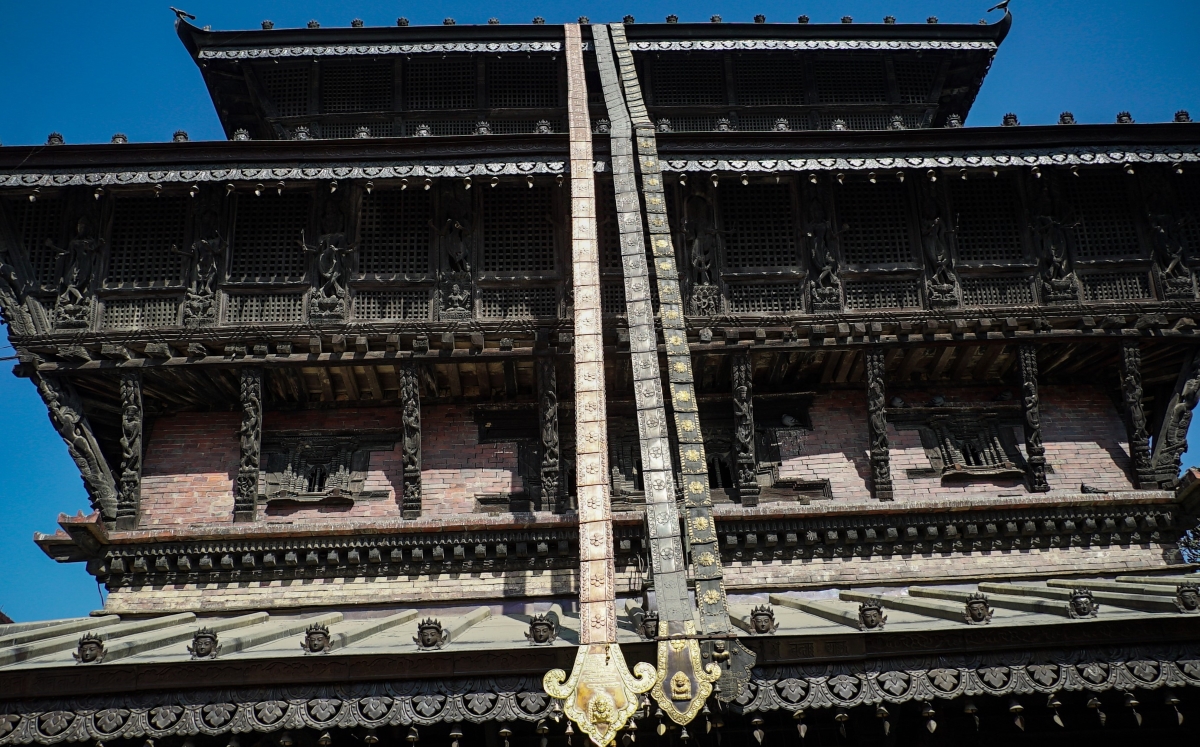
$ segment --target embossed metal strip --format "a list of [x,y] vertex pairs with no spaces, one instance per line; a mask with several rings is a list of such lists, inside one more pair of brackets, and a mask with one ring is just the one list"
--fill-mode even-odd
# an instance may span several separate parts
[[599,282],[599,263],[590,121],[587,108],[587,95],[578,24],[565,25],[567,46],[568,100],[571,175],[572,269],[574,305],[577,486],[578,504],[580,563],[579,592],[581,608],[581,644],[616,643],[615,587],[611,511],[608,492],[607,429]]
[[994,52],[999,46],[993,41],[911,40],[783,40],[761,39],[731,40],[686,40],[648,40],[631,42],[630,47],[638,52],[685,51],[705,51],[782,50],[792,51],[809,50],[861,50],[884,51],[933,50],[976,50]]
[[613,24],[612,38],[625,95],[636,132],[636,144],[660,303],[660,319],[666,344],[671,404],[678,443],[678,454],[687,512],[686,519],[697,601],[701,615],[701,628],[704,633],[725,633],[732,630],[724,587],[720,557],[712,514],[706,461],[682,306],[674,249],[667,219],[662,177],[653,128],[644,105],[634,63],[621,25]]
[[959,169],[1008,167],[1114,165],[1147,163],[1170,164],[1200,162],[1200,152],[1193,144],[1182,147],[1148,146],[1137,151],[1089,146],[1011,150],[958,151],[951,149],[935,152],[921,151],[898,156],[878,154],[835,155],[816,157],[792,157],[786,154],[775,157],[738,159],[706,158],[667,158],[662,163],[663,170],[671,172],[732,172],[764,173],[891,170],[952,168]]
[[466,42],[403,44],[343,45],[304,45],[249,48],[205,48],[197,54],[200,59],[261,59],[300,57],[355,56],[472,53],[513,53],[562,52],[562,43],[555,41],[537,42]]
[[636,181],[632,127],[605,25],[594,25],[597,58],[605,100],[611,121],[610,138],[623,273],[625,278],[626,304],[640,444],[650,540],[651,562],[661,622],[692,622],[693,612],[686,584],[686,568],[673,479],[669,435],[662,393],[650,284],[642,226],[642,216]]

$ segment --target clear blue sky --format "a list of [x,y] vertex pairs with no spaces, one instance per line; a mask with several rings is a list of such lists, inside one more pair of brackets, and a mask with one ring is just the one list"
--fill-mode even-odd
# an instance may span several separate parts
[[[267,18],[281,26],[302,26],[312,18],[327,26],[346,26],[357,16],[370,25],[393,25],[399,15],[417,24],[439,23],[448,15],[463,23],[482,23],[494,15],[504,22],[528,22],[538,14],[557,24],[587,15],[594,21],[615,21],[629,12],[645,23],[675,12],[684,21],[701,21],[720,13],[726,21],[750,21],[755,13],[764,13],[771,22],[792,22],[803,12],[815,22],[834,22],[848,14],[858,22],[877,22],[890,13],[903,22],[919,22],[934,14],[944,22],[976,22],[992,3],[961,0],[849,0],[791,3],[757,0],[753,3],[689,2],[426,2],[417,4],[356,0],[309,2],[164,0],[128,2],[20,2],[0,2],[0,141],[7,145],[42,143],[51,130],[63,133],[68,143],[107,142],[113,132],[124,132],[132,141],[164,141],[177,129],[186,129],[194,140],[223,137],[200,76],[172,29],[171,2],[199,16],[196,23],[219,29],[255,28]],[[997,57],[967,125],[996,125],[1006,111],[1014,111],[1024,124],[1053,123],[1062,110],[1071,110],[1080,122],[1111,122],[1120,110],[1130,110],[1138,121],[1167,121],[1182,107],[1200,119],[1200,3],[1177,0],[1134,2],[1127,0],[1012,0],[1017,22]],[[100,604],[95,584],[80,565],[59,566],[48,559],[30,542],[33,530],[53,531],[57,513],[88,508],[80,479],[31,384],[0,372],[0,512],[0,555],[7,565],[0,575],[0,609],[18,621],[85,614]],[[1186,464],[1198,463],[1199,448],[1188,455]],[[1191,441],[1200,445],[1200,431],[1194,428]]]

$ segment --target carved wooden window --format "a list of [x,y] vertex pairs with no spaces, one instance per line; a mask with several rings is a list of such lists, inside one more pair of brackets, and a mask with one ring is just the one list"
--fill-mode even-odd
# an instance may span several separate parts
[[452,58],[411,58],[404,63],[404,74],[405,108],[411,110],[472,109],[477,106],[476,85],[476,64],[473,59],[464,57]]
[[520,319],[557,316],[557,301],[554,287],[536,287],[534,288],[496,288],[484,289],[480,291],[482,317],[494,319]]
[[552,186],[539,185],[529,188],[524,185],[502,185],[484,191],[482,195],[483,210],[482,253],[481,270],[487,273],[529,273],[552,272],[555,268],[555,243],[553,219],[554,204]]
[[784,314],[799,313],[803,311],[803,289],[799,283],[732,283],[728,285],[729,299],[729,312],[734,313],[763,314]]
[[597,233],[602,271],[619,273],[623,272],[619,229],[615,204],[615,193],[612,181],[607,179],[598,179],[596,183]]
[[[233,233],[230,278],[235,281],[298,280],[305,276],[306,258],[300,247],[301,232],[307,228],[312,196],[307,193],[287,192],[281,195],[267,189],[261,196],[239,195],[237,203],[235,228]],[[317,237],[308,237],[311,242]]]
[[429,320],[431,307],[430,294],[429,289],[415,289],[411,290],[358,290],[355,295],[353,307],[355,318],[365,320],[390,321],[412,319]]
[[653,103],[659,106],[694,106],[721,105],[726,103],[724,68],[723,60],[719,57],[703,55],[676,54],[652,59]]
[[1020,427],[1020,415],[1015,412],[926,412],[906,412],[892,420],[899,430],[917,430],[930,464],[929,468],[909,469],[909,477],[1007,476],[1016,477],[1024,475],[1024,463],[1016,444],[1015,429]]
[[181,285],[183,277],[184,257],[174,250],[185,248],[188,201],[187,196],[165,196],[161,197],[121,197],[116,199],[110,237],[110,248],[106,284],[169,285]]
[[842,248],[846,262],[853,265],[868,264],[896,264],[913,262],[913,254],[908,225],[909,217],[908,203],[902,184],[890,182],[871,184],[867,182],[847,182],[840,190],[837,198],[838,222],[850,226],[842,237]]
[[1190,252],[1194,254],[1200,250],[1200,175],[1193,172],[1185,172],[1184,174],[1175,176],[1173,181],[1176,186],[1180,216],[1185,221],[1181,227],[1181,231]]
[[733,59],[734,77],[738,104],[750,106],[796,106],[805,104],[803,61],[797,57],[781,57],[773,55],[738,55]]
[[11,202],[13,206],[16,232],[26,251],[36,280],[41,287],[53,287],[58,283],[57,258],[55,249],[46,246],[47,239],[63,248],[62,229],[63,204],[60,198],[39,198],[35,203],[22,198]]
[[1081,278],[1085,301],[1135,300],[1152,298],[1147,273],[1135,271],[1133,272],[1107,272],[1082,274]]
[[1132,207],[1133,203],[1126,188],[1127,176],[1116,174],[1106,175],[1089,175],[1066,179],[1075,219],[1080,223],[1075,230],[1076,239],[1075,256],[1079,260],[1136,256],[1142,253]]
[[1027,305],[1033,303],[1032,287],[1029,278],[1019,277],[965,277],[961,279],[964,306],[998,306]]
[[920,296],[916,280],[846,280],[845,285],[845,299],[846,307],[851,310],[916,308],[920,307]]
[[143,298],[141,299],[110,299],[104,303],[103,326],[108,329],[123,330],[154,329],[179,325],[179,298]]
[[984,178],[952,181],[950,186],[952,206],[957,223],[956,239],[959,260],[1004,263],[1021,261],[1024,257],[1019,225],[1020,204],[1016,184],[1009,176],[999,178]]
[[769,268],[776,269],[798,269],[799,263],[790,185],[786,184],[742,184],[721,190],[718,201],[722,223],[725,254],[725,269],[732,270]]
[[398,439],[395,435],[370,436],[354,435],[297,434],[265,438],[262,450],[262,467],[260,474],[261,497],[270,503],[349,502],[359,499],[388,498],[388,490],[366,491],[365,486],[371,451],[392,451]]
[[389,61],[372,62],[358,60],[351,62],[323,62],[321,84],[321,112],[326,113],[339,113],[385,111],[391,110],[394,85],[394,64]]
[[601,310],[603,315],[623,315],[627,313],[626,300],[624,284],[620,282],[606,282],[601,284]]
[[559,80],[559,64],[556,59],[545,57],[504,56],[488,59],[486,63],[488,103],[492,108],[553,108],[561,106]]
[[303,296],[295,293],[287,294],[231,294],[228,299],[226,321],[231,323],[252,322],[273,322],[277,323],[302,321],[303,315]]
[[309,106],[311,67],[307,64],[300,65],[273,65],[258,67],[258,74],[268,97],[275,108],[278,116],[285,117],[305,115],[309,113]]
[[844,56],[829,56],[815,60],[813,66],[818,102],[822,104],[887,104],[886,86],[887,78],[882,58],[868,58]]
[[377,190],[362,196],[359,227],[359,271],[363,277],[390,278],[407,275],[425,275],[430,272],[430,242],[431,192],[423,190]]
[[894,58],[893,63],[896,81],[901,103],[906,104],[923,104],[929,101],[941,65],[935,60],[915,55],[902,55]]
[[347,139],[357,137],[358,129],[366,126],[370,137],[392,137],[395,131],[393,122],[367,121],[358,122],[323,122],[319,124],[320,137],[330,139]]

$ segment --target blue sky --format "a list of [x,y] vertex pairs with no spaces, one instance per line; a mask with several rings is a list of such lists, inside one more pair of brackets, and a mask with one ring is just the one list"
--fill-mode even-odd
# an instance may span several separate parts
[[[61,131],[69,143],[106,142],[114,132],[123,132],[133,141],[165,141],[179,128],[196,140],[223,137],[199,73],[173,32],[169,2],[174,1],[217,29],[256,28],[266,18],[281,26],[302,26],[313,18],[328,26],[346,26],[356,17],[371,25],[393,25],[403,15],[416,24],[440,23],[447,15],[463,23],[482,23],[494,15],[504,22],[526,22],[538,15],[559,24],[585,14],[595,21],[615,21],[628,12],[644,23],[676,12],[683,21],[701,21],[720,13],[726,21],[750,21],[755,13],[765,13],[769,22],[792,22],[803,12],[815,22],[834,22],[848,14],[858,22],[878,22],[889,13],[902,22],[919,22],[934,14],[944,22],[977,22],[992,3],[957,0],[849,0],[791,3],[757,0],[752,4],[711,2],[428,2],[417,4],[371,1],[272,2],[195,0],[16,2],[0,2],[0,142],[11,145],[43,143],[49,131]],[[1200,43],[1200,3],[1169,0],[1137,3],[1126,0],[1012,0],[1016,24],[1000,51],[967,124],[996,125],[1006,111],[1016,112],[1024,124],[1053,123],[1063,109],[1072,111],[1079,122],[1110,122],[1124,109],[1140,121],[1169,121],[1177,109],[1188,109],[1200,119]],[[59,566],[48,559],[30,542],[33,530],[53,531],[57,513],[88,509],[80,479],[31,384],[0,371],[0,485],[0,555],[8,565],[0,576],[0,609],[17,620],[74,616],[97,608],[100,598],[95,584],[80,565]],[[1200,448],[1188,454],[1185,464],[1200,462]],[[1191,441],[1200,445],[1200,429],[1194,428]]]

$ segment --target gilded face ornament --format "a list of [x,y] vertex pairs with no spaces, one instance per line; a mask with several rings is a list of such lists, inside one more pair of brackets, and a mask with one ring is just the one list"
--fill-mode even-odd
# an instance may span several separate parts
[[187,647],[193,659],[217,658],[220,646],[218,642],[218,638],[217,633],[207,628],[201,628],[195,632],[192,644]]
[[1094,597],[1090,591],[1086,589],[1074,589],[1071,593],[1070,601],[1068,610],[1070,617],[1076,619],[1096,617],[1098,613],[1099,606],[1095,601]]
[[766,605],[753,608],[750,617],[750,624],[753,634],[758,635],[765,635],[772,634],[778,630],[779,625],[775,620],[774,614],[771,607]]
[[84,664],[97,663],[101,661],[105,653],[103,641],[99,637],[92,633],[87,633],[79,639],[77,651],[73,653],[73,656],[78,663]]
[[879,629],[883,627],[887,618],[882,607],[878,602],[872,601],[868,601],[860,604],[858,616],[859,618],[860,629],[864,630]]
[[984,624],[989,623],[993,615],[993,611],[988,603],[986,595],[981,593],[977,593],[970,596],[965,605],[964,618],[968,624]]
[[1193,584],[1182,584],[1177,587],[1175,603],[1177,607],[1181,612],[1190,613],[1200,611],[1200,586]]
[[331,649],[331,642],[328,628],[325,625],[315,624],[306,629],[305,636],[301,646],[305,654],[329,653]]
[[421,650],[431,650],[443,648],[449,641],[448,633],[441,625],[439,621],[431,618],[427,618],[419,623],[417,636],[413,639]]

